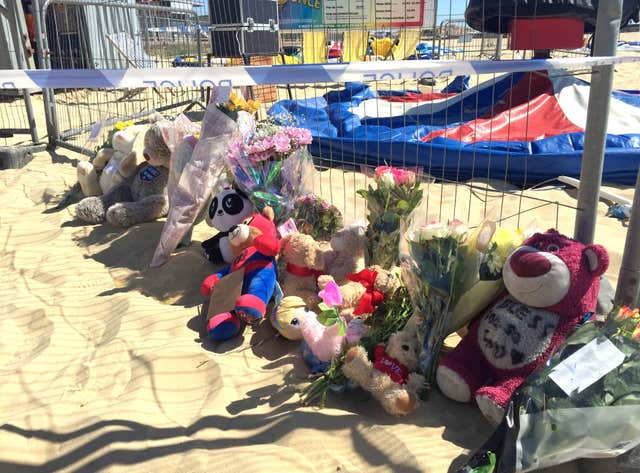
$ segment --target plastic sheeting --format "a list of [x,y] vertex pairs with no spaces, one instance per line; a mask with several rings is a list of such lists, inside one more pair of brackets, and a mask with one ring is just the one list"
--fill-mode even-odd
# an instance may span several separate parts
[[[571,77],[554,76],[551,90],[543,77],[536,88],[530,79],[536,75],[545,77],[545,72],[508,74],[455,95],[435,96],[429,101],[402,91],[376,92],[364,83],[348,83],[345,89],[305,100],[284,100],[273,105],[268,114],[285,123],[291,116],[296,125],[310,129],[315,139],[309,150],[315,156],[349,164],[419,166],[436,178],[460,180],[483,177],[507,180],[516,185],[531,185],[563,175],[579,178],[584,140],[584,124],[589,88],[587,83]],[[603,176],[604,182],[634,185],[640,161],[640,94],[616,91],[610,116]],[[560,114],[558,118],[566,127],[559,133],[545,113]],[[492,134],[503,121],[503,135],[499,137]],[[517,138],[510,137],[510,129],[524,132]],[[460,130],[469,131],[466,141],[460,139]],[[511,112],[520,106],[519,120]],[[395,103],[396,97],[404,99],[404,103]]]

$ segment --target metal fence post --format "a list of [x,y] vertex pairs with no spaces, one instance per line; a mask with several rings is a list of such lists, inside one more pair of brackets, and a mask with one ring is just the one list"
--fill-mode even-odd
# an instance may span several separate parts
[[618,281],[615,302],[637,308],[640,304],[640,169],[639,171],[634,196],[624,250]]
[[[45,25],[46,5],[42,5],[41,2],[35,2],[33,10],[35,19],[36,37],[37,50],[36,54],[38,54],[40,59],[39,63],[41,68],[50,68],[50,63],[47,51],[48,46],[47,42]],[[59,133],[57,124],[57,120],[55,108],[55,95],[53,89],[43,89],[42,91],[46,125],[47,130],[49,147],[51,148],[55,147]]]
[[[580,184],[574,233],[576,239],[586,244],[591,244],[594,239],[603,166],[609,112],[614,70],[614,65],[593,67],[591,78],[591,84],[585,129],[584,150],[582,157]],[[595,56],[615,56],[622,12],[622,0],[599,1],[593,51]]]

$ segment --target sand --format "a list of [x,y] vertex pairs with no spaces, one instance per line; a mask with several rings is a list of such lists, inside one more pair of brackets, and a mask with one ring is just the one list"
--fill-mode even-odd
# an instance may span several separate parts
[[[435,389],[421,408],[403,420],[387,416],[376,402],[360,391],[330,397],[326,409],[301,408],[297,394],[308,383],[298,344],[280,338],[267,322],[236,340],[215,346],[202,337],[201,296],[197,290],[202,279],[217,269],[200,256],[199,242],[213,235],[206,223],[196,226],[193,245],[176,253],[164,268],[148,268],[163,222],[143,224],[127,230],[75,222],[72,206],[59,211],[54,208],[65,190],[76,181],[75,164],[85,157],[60,149],[55,154],[41,153],[24,169],[0,171],[0,272],[3,284],[0,293],[0,374],[0,472],[45,471],[208,472],[452,472],[492,431],[474,406],[459,405],[444,398]],[[425,217],[445,219],[455,216],[476,224],[486,216],[502,220],[505,226],[557,227],[570,235],[574,228],[576,190],[553,188],[520,192],[498,183],[479,183],[472,193],[466,185],[425,185]],[[363,217],[364,207],[354,191],[367,183],[363,175],[336,169],[319,173],[315,190],[341,207],[348,222]],[[606,244],[612,261],[606,277],[616,284],[627,231],[621,222],[604,216],[608,205],[600,203],[596,242]],[[617,65],[616,87],[640,89],[637,68]],[[633,188],[607,188],[630,199]],[[579,465],[569,465],[552,471],[576,472]],[[613,471],[592,465],[590,471]]]
[[[105,225],[82,225],[73,219],[73,205],[57,212],[54,207],[63,191],[75,182],[75,155],[61,150],[57,156],[41,153],[24,169],[0,172],[0,238],[2,266],[0,368],[4,376],[0,385],[0,471],[126,471],[243,472],[247,471],[388,472],[446,472],[482,443],[492,431],[474,406],[457,405],[434,390],[422,408],[403,420],[389,417],[363,392],[332,396],[328,406],[321,410],[299,407],[298,392],[307,382],[297,343],[281,339],[267,323],[235,340],[214,347],[201,336],[199,283],[216,268],[200,256],[199,242],[212,234],[204,223],[195,228],[193,246],[178,251],[166,266],[154,270],[148,267],[163,222],[153,222],[122,231]],[[350,219],[361,213],[361,206],[354,206],[352,189],[365,183],[363,175],[336,170],[321,172],[316,191],[333,198]],[[471,215],[477,218],[485,204],[461,186],[425,186],[430,196],[430,214],[451,215],[457,189],[456,214],[467,213],[465,201],[473,202]],[[609,278],[616,280],[625,231],[620,221],[604,217],[605,204],[600,207],[597,241],[606,242],[612,257]],[[561,211],[558,217],[548,210],[535,213],[541,226],[551,226],[557,219],[562,230],[570,232],[574,223],[571,210]],[[574,191],[530,191],[534,196],[575,205]],[[504,198],[504,215],[528,199]],[[630,188],[618,191],[630,197]]]

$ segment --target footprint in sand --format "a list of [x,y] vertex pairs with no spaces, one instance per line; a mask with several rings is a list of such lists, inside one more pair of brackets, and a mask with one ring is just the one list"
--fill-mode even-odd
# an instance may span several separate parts
[[6,373],[13,372],[35,358],[46,349],[49,345],[54,325],[47,317],[42,309],[35,310],[19,309],[11,305],[6,307],[5,316],[0,317],[0,363],[0,373]]

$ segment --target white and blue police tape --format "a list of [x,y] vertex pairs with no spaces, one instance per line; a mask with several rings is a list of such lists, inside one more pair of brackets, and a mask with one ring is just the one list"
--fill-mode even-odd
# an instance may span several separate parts
[[396,80],[400,79],[409,80],[464,75],[521,72],[541,70],[561,70],[585,68],[631,62],[640,62],[640,56],[620,57],[603,56],[533,60],[468,61],[452,60],[434,60],[416,61],[412,60],[298,65],[250,66],[154,69],[134,69],[0,70],[0,89],[59,88],[121,88],[156,87],[242,86],[280,84],[300,84],[338,82]]

